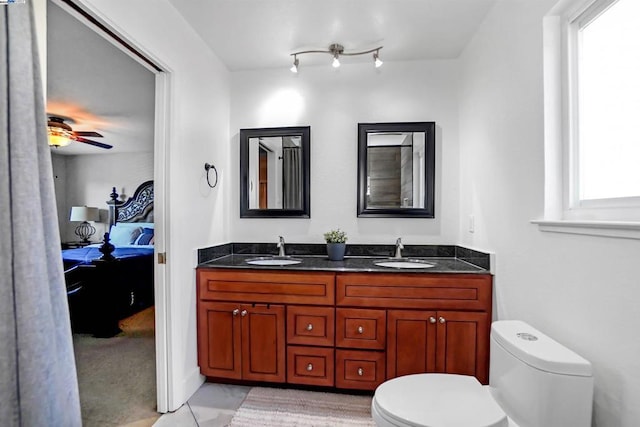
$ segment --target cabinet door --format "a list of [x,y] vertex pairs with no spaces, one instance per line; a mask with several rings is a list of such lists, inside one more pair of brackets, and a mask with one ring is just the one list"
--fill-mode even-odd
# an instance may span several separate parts
[[246,380],[277,382],[285,382],[286,377],[285,328],[285,310],[283,305],[241,305],[242,331],[242,378]]
[[387,379],[409,374],[431,372],[436,372],[436,312],[428,311],[388,310],[387,315]]
[[236,379],[241,379],[241,319],[239,305],[234,303],[206,302],[200,302],[198,313],[198,354],[201,373],[206,376]]
[[482,384],[488,384],[488,356],[489,352],[488,345],[489,323],[487,313],[467,312],[456,312],[438,311],[436,371],[441,372],[476,376]]

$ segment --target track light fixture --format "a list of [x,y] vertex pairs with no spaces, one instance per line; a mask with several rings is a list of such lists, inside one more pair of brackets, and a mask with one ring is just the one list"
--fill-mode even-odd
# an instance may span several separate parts
[[336,68],[340,67],[340,56],[354,56],[372,53],[375,67],[378,68],[384,63],[379,57],[379,51],[384,47],[382,46],[363,51],[351,52],[345,52],[344,48],[342,45],[335,43],[336,44],[331,44],[327,50],[310,50],[295,52],[290,55],[294,57],[293,66],[289,69],[294,73],[298,72],[299,61],[297,57],[299,55],[311,53],[327,53],[333,56],[332,66]]

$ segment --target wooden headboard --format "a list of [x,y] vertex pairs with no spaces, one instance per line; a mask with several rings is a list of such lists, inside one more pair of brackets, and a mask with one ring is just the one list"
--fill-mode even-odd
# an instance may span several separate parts
[[135,190],[134,195],[124,202],[118,200],[119,195],[116,192],[115,186],[113,187],[111,195],[111,200],[106,203],[109,205],[109,224],[112,225],[118,222],[153,222],[153,210],[154,194],[153,179],[143,183]]

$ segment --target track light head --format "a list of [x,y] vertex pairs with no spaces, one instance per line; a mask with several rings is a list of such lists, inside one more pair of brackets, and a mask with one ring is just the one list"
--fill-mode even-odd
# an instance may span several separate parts
[[374,64],[376,68],[378,68],[383,65],[383,62],[379,57],[378,51],[377,51],[373,53]]
[[299,55],[311,53],[327,53],[333,56],[332,66],[336,68],[340,67],[340,55],[349,56],[353,56],[373,53],[374,62],[375,68],[380,67],[383,63],[383,61],[379,59],[379,50],[383,48],[382,46],[367,50],[354,52],[345,52],[344,47],[339,44],[335,43],[330,45],[328,49],[324,50],[308,50],[291,53],[294,58],[294,61],[290,71],[294,73],[298,73],[298,68],[299,62],[297,56]]

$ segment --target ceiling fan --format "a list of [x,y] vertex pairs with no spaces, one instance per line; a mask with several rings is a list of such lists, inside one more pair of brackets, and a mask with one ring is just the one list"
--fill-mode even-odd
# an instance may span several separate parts
[[106,149],[110,149],[114,146],[84,138],[85,136],[92,137],[102,137],[104,136],[94,131],[74,131],[68,124],[64,122],[65,118],[50,115],[48,119],[48,138],[50,146],[59,147],[63,147],[68,145],[73,141],[87,144]]

